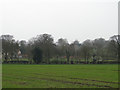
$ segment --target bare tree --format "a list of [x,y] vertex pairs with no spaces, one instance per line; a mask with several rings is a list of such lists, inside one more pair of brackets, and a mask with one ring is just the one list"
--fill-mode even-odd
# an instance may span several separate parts
[[87,41],[84,41],[80,48],[82,55],[84,58],[86,63],[87,63],[89,58],[90,58],[92,49],[92,42],[89,40],[85,40]]
[[54,46],[53,40],[54,41],[51,35],[47,34],[40,34],[42,35],[37,35],[37,37],[32,39],[33,42],[35,43],[31,43],[35,45],[33,45],[34,47],[37,46],[43,51],[43,58],[47,61],[45,62],[49,63],[50,57],[51,57]]
[[12,59],[13,58],[13,54],[14,55],[18,52],[19,48],[19,46],[18,42],[17,42],[14,40],[12,35],[3,35],[1,36],[2,42],[2,52],[4,57],[7,62],[8,58]]
[[117,50],[118,61],[119,59],[120,61],[120,35],[115,35],[111,37],[110,38],[110,39],[112,43],[110,43],[114,46],[115,50]]

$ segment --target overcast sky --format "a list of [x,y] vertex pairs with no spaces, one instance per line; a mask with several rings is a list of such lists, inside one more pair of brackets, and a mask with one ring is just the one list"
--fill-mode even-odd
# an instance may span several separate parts
[[2,19],[0,23],[1,23],[0,27],[2,31],[0,34],[7,34],[14,35],[15,39],[18,40],[27,40],[37,35],[46,33],[52,35],[56,41],[60,38],[66,38],[70,43],[74,41],[75,40],[82,42],[87,39],[89,39],[94,40],[92,39],[103,37],[101,38],[109,39],[109,37],[114,35],[118,33],[118,4],[117,0],[3,0],[0,2],[2,2],[0,6],[1,7],[1,11],[0,15],[1,15],[0,19]]

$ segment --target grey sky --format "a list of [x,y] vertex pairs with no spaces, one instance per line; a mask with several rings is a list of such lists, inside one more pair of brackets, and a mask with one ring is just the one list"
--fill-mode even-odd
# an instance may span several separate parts
[[1,6],[2,8],[1,9],[2,11],[0,15],[2,20],[0,28],[1,28],[2,32],[1,34],[9,34],[14,35],[15,39],[20,40],[27,40],[40,34],[46,33],[50,34],[54,37],[55,41],[60,38],[66,38],[69,42],[73,42],[74,40],[78,40],[82,42],[87,39],[93,39],[102,37],[106,39],[109,39],[109,37],[118,33],[118,4],[117,0],[2,0]]

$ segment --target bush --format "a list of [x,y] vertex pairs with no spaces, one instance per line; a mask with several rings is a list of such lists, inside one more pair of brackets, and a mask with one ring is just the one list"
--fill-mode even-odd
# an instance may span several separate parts
[[42,51],[39,47],[35,47],[33,50],[33,59],[36,64],[39,64],[42,60],[42,56],[43,52]]

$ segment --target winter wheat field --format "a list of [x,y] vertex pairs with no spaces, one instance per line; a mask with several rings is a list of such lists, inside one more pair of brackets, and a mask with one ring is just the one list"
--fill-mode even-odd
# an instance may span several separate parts
[[3,75],[2,82],[3,88],[118,88],[118,72],[119,72],[117,64],[113,64],[95,65],[29,65],[11,64],[3,64]]

